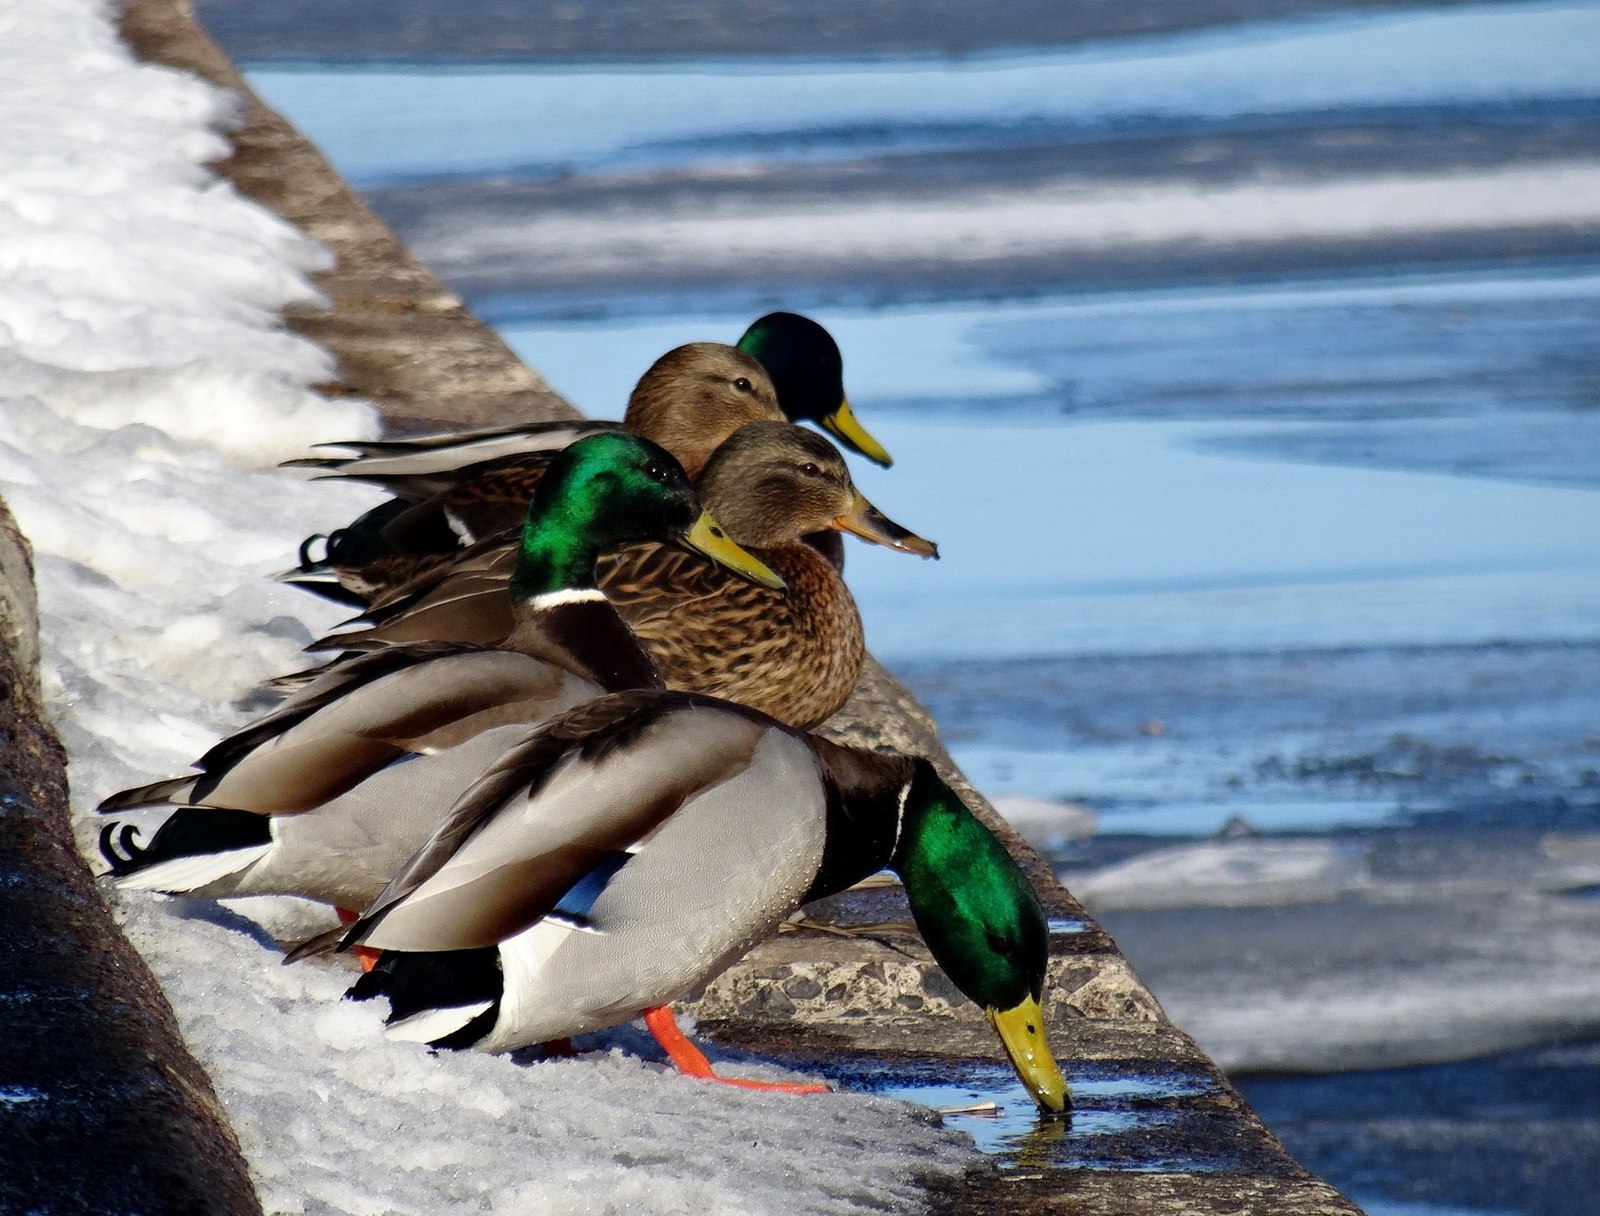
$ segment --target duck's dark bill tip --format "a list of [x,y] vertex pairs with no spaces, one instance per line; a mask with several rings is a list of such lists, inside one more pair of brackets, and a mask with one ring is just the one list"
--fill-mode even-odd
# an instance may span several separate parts
[[850,510],[834,521],[832,525],[835,529],[848,532],[889,548],[927,558],[939,558],[936,544],[912,532],[885,516],[858,492]]

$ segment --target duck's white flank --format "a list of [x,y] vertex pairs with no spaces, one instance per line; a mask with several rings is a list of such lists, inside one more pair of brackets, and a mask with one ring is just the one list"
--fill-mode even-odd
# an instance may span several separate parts
[[246,848],[177,858],[150,866],[119,879],[117,884],[124,890],[154,891],[176,893],[196,891],[218,881],[242,872],[268,854],[274,846],[269,843]]
[[488,1009],[493,1001],[483,1001],[467,1005],[430,1009],[388,1025],[385,1032],[390,1039],[421,1043],[430,1043],[461,1030],[473,1019]]

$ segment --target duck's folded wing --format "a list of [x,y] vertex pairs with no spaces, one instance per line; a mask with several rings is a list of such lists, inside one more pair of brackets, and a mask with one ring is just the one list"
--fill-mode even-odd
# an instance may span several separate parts
[[332,634],[313,643],[307,650],[364,649],[408,643],[423,639],[445,639],[468,643],[492,644],[506,638],[512,626],[509,584],[518,557],[515,536],[503,534],[475,544],[446,566],[426,573],[374,600],[366,612],[349,623],[363,627]]
[[447,655],[481,649],[443,641],[424,641],[404,648],[393,648],[382,654],[363,654],[328,663],[308,673],[294,673],[305,677],[277,707],[214,746],[198,763],[203,767],[223,765],[267,739],[360,689],[385,677]]
[[496,945],[548,915],[571,889],[610,857],[635,847],[698,795],[747,769],[765,733],[780,728],[762,716],[728,704],[682,694],[635,692],[604,697],[545,725],[513,749],[465,794],[428,842],[346,935],[345,943],[411,951],[457,950]]
[[[449,652],[394,669],[317,704],[310,712],[277,716],[226,741],[206,757],[207,770],[184,801],[273,814],[294,814],[313,809],[345,793],[402,756],[447,749],[494,726],[542,720],[596,695],[599,688],[552,664],[516,652],[456,648]],[[371,659],[388,658],[392,652],[378,652]]]
[[442,493],[460,483],[469,467],[502,458],[535,452],[560,450],[584,435],[616,428],[617,422],[570,420],[453,432],[402,439],[349,441],[315,445],[320,448],[339,448],[348,453],[312,456],[285,462],[285,466],[320,470],[323,476],[369,481],[413,502]]
[[202,774],[189,774],[161,780],[153,783],[120,791],[105,798],[96,808],[98,813],[111,813],[135,808],[165,804],[182,798]]

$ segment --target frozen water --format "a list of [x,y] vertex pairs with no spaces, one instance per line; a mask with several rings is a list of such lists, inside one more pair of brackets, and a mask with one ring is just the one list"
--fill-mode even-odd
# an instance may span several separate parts
[[593,66],[486,66],[467,71],[410,67],[350,70],[260,68],[249,73],[254,88],[314,138],[345,171],[364,185],[398,177],[519,169],[543,171],[659,167],[692,159],[770,159],[785,152],[865,155],[940,143],[940,129],[981,127],[1000,140],[1038,135],[1040,126],[1128,124],[1139,120],[1450,102],[1593,97],[1596,87],[1590,50],[1600,36],[1600,9],[1593,4],[1521,3],[1294,20],[1011,56],[810,62],[761,59]]
[[[87,811],[109,791],[176,771],[262,704],[252,691],[262,679],[303,665],[300,647],[341,612],[266,577],[289,563],[300,536],[340,524],[374,500],[372,492],[305,482],[272,466],[314,442],[373,433],[372,410],[313,392],[331,366],[326,353],[281,328],[276,309],[317,298],[304,273],[326,262],[322,250],[212,176],[204,162],[223,154],[233,99],[180,73],[134,64],[112,34],[107,7],[91,0],[32,0],[7,10],[0,63],[0,489],[36,548],[48,703],[69,752],[73,799],[86,838],[97,826]],[[815,1100],[737,1092],[669,1075],[624,1031],[579,1060],[530,1065],[476,1055],[440,1057],[383,1039],[380,1008],[339,1001],[350,974],[317,966],[282,968],[274,937],[299,937],[327,925],[327,914],[293,901],[246,901],[239,910],[110,892],[124,923],[168,990],[188,1042],[215,1079],[269,1213],[661,1212],[706,1213],[890,1210],[916,1206],[923,1173],[958,1173],[976,1164],[971,1142],[909,1103],[838,1094]]]
[[1328,902],[1370,885],[1359,846],[1332,840],[1229,840],[1173,847],[1148,853],[1095,871],[1073,883],[1073,892],[1095,913],[1122,907],[1153,908],[1194,906],[1243,907]]
[[1045,257],[1068,264],[1096,255],[1193,257],[1197,250],[1231,250],[1238,254],[1285,246],[1347,246],[1425,236],[1434,239],[1519,229],[1592,230],[1600,221],[1600,166],[1586,159],[1557,159],[1492,170],[1396,170],[1333,181],[1254,181],[1223,185],[1201,182],[1061,181],[1019,191],[962,189],[945,197],[766,199],[676,212],[655,205],[548,212],[441,216],[409,234],[419,252],[449,273],[490,275],[489,264],[506,260],[543,270],[556,285],[635,277],[649,283],[772,281],[815,278],[819,266],[839,271],[877,261],[938,266],[946,273],[985,263],[1014,264]]

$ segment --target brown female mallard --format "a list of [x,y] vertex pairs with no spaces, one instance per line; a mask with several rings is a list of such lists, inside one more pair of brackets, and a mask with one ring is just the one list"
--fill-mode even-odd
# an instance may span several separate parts
[[[664,545],[634,545],[602,560],[599,585],[647,648],[670,688],[705,693],[755,707],[803,729],[821,722],[840,707],[853,689],[865,653],[862,626],[855,603],[836,566],[801,538],[823,530],[845,531],[904,552],[936,558],[936,546],[885,518],[854,486],[843,458],[826,438],[794,425],[763,422],[741,428],[719,447],[698,477],[697,492],[734,541],[755,554],[786,582],[785,593],[756,588],[720,575],[712,564]],[[454,563],[375,603],[358,631],[333,635],[316,644],[318,649],[366,649],[430,638],[496,644],[511,627],[506,586],[515,562],[515,546],[509,537],[472,548]]]

